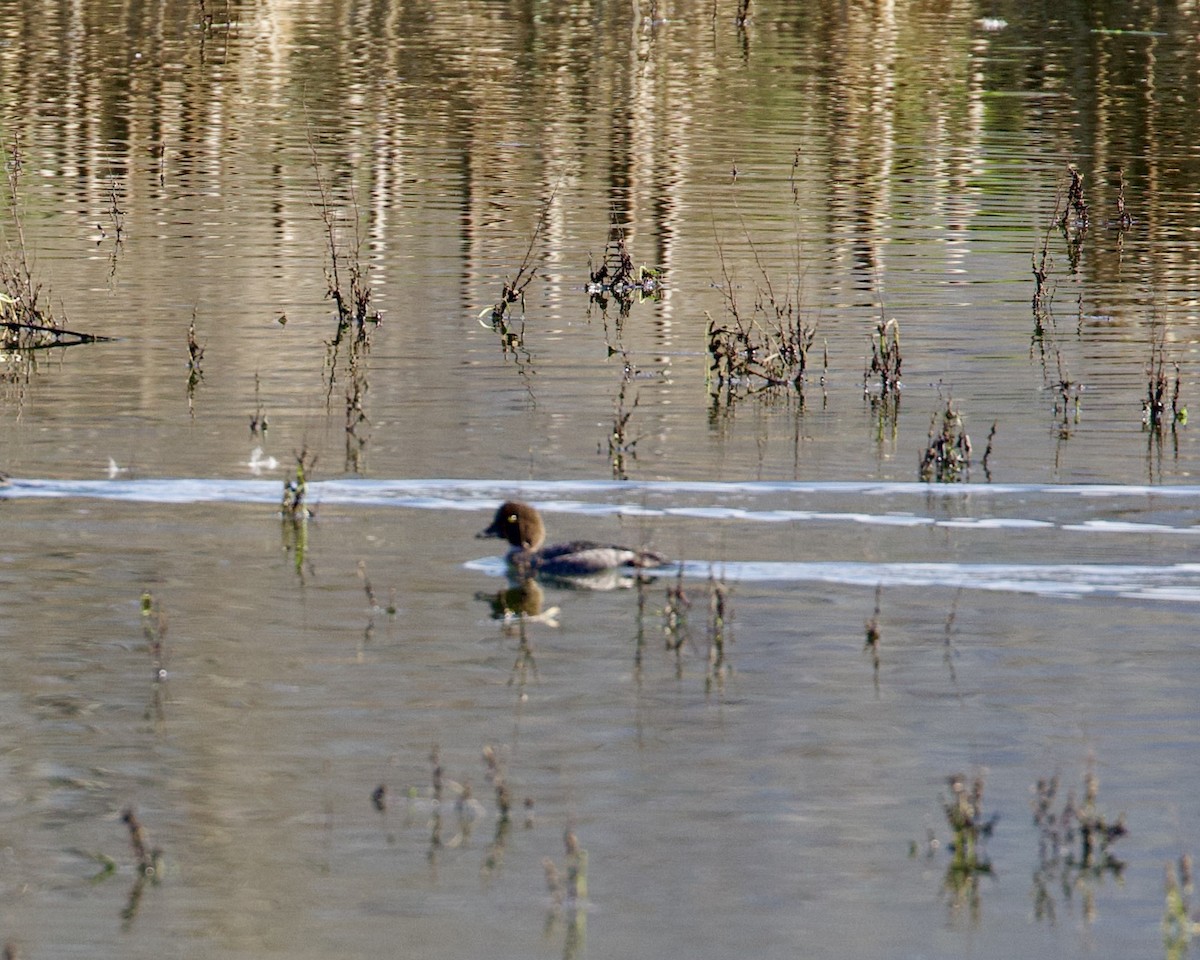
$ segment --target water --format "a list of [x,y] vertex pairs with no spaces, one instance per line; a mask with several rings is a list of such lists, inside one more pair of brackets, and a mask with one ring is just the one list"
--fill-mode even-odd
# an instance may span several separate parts
[[[91,3],[0,7],[0,128],[23,160],[17,185],[25,248],[46,300],[71,328],[116,339],[4,360],[0,413],[5,610],[0,647],[1,933],[27,956],[367,956],[396,950],[433,956],[1127,956],[1160,951],[1164,864],[1194,850],[1195,658],[1197,451],[1190,425],[1146,429],[1141,406],[1156,362],[1194,407],[1196,315],[1195,11],[1138,4],[819,4],[757,0],[743,29],[726,2],[622,3]],[[505,581],[498,543],[473,539],[510,495],[539,504],[552,533],[649,545],[674,559],[651,583],[526,595],[538,619],[523,626],[491,618]],[[817,332],[803,389],[715,394],[706,383],[708,322],[730,323],[730,296],[747,319],[771,294]],[[1088,770],[1098,775],[1100,812],[1127,820],[1120,875],[1043,858],[1029,808],[1034,782],[1056,775],[1080,797]],[[942,804],[952,775],[984,776],[992,874],[955,875]],[[345,279],[356,248],[383,319],[364,350],[334,337],[322,184]],[[662,269],[661,296],[591,303],[583,287],[617,221],[635,263]],[[967,483],[920,484],[917,463],[949,401],[973,440]],[[881,317],[899,321],[905,385],[897,408],[863,398],[872,333]],[[548,857],[565,884],[565,829],[588,851],[586,900],[557,905],[544,877]],[[535,274],[504,338],[486,316],[528,252]],[[278,501],[303,454],[315,518],[298,527],[279,519]],[[1083,172],[1091,226],[1057,231],[1069,162]],[[132,806],[161,857],[161,875],[140,879],[122,812]],[[1049,306],[1038,331],[1031,266],[1045,249]],[[681,572],[687,625],[665,634],[663,611]],[[715,582],[729,607],[718,664],[709,623]],[[513,808],[504,821],[483,749],[495,750]],[[430,798],[434,750],[447,782],[439,818]],[[468,784],[478,809],[460,821],[451,782]],[[190,385],[186,331],[193,322],[204,356]],[[879,628],[878,663],[863,643],[871,618]],[[1121,182],[1132,223],[1115,222]],[[9,255],[23,248],[6,210]]]

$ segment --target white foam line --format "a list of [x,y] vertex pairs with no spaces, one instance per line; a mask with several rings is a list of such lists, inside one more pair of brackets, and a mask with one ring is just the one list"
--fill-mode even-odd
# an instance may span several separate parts
[[[566,480],[517,481],[490,479],[433,478],[377,480],[346,478],[311,482],[309,490],[348,501],[377,498],[428,497],[439,503],[466,495],[501,500],[515,495],[559,497],[569,493],[674,494],[709,494],[722,497],[753,497],[769,494],[837,494],[938,497],[943,499],[996,498],[1017,495],[1038,495],[1095,498],[1138,497],[1200,498],[1200,485],[1035,484],[950,484],[874,481],[634,481]],[[106,480],[62,480],[16,479],[0,493],[5,496],[88,496],[112,498],[146,496],[181,498],[184,490],[204,501],[235,495],[257,500],[280,495],[280,480],[180,479],[171,478],[123,479]],[[181,492],[172,496],[172,487]]]
[[[1060,598],[1108,596],[1132,599],[1200,603],[1200,564],[1182,564],[1159,566],[1110,564],[998,564],[825,562],[813,563],[767,562],[731,562],[719,563],[687,562],[645,572],[659,578],[675,576],[681,567],[686,578],[706,579],[711,575],[730,582],[772,582],[823,583],[869,587],[938,587],[1021,593]],[[466,563],[465,567],[494,576],[504,576],[505,564],[501,557],[488,557]]]
[[[1142,485],[991,485],[855,482],[796,483],[792,482],[714,482],[522,481],[431,479],[370,480],[336,479],[309,483],[308,500],[316,505],[359,505],[483,512],[492,510],[504,497],[521,496],[534,500],[544,512],[589,515],[663,516],[762,523],[816,522],[898,527],[930,526],[967,529],[1059,529],[1071,532],[1113,534],[1200,534],[1200,527],[1097,519],[1058,524],[1051,520],[1015,517],[959,517],[943,518],[902,511],[830,511],[774,508],[757,510],[740,504],[765,494],[834,495],[967,498],[978,494],[995,499],[1041,494],[1091,499],[1167,497],[1200,501],[1200,486],[1157,487]],[[0,490],[0,498],[91,498],[132,502],[177,503],[221,502],[279,504],[283,485],[277,480],[123,478],[107,480],[15,480]],[[726,502],[654,506],[630,501],[633,495],[652,492],[658,495],[705,494]],[[621,493],[623,502],[601,502],[563,498],[563,494],[608,494]]]

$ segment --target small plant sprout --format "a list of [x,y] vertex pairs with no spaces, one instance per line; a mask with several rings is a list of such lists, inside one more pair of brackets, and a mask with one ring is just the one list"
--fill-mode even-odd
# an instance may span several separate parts
[[946,483],[966,480],[969,476],[971,442],[963,427],[962,418],[955,408],[952,401],[948,400],[945,408],[940,415],[935,413],[931,420],[928,443],[919,463],[919,477],[922,482],[933,482]]
[[141,613],[143,636],[152,659],[153,669],[154,690],[152,700],[144,715],[145,719],[162,723],[165,719],[165,712],[163,700],[163,685],[167,679],[166,658],[166,639],[168,620],[165,613],[148,590],[141,597]]
[[1117,217],[1116,225],[1123,231],[1127,230],[1133,225],[1133,218],[1128,210],[1126,200],[1126,182],[1123,169],[1119,167],[1117,171],[1117,195],[1116,199]]
[[250,421],[250,430],[251,436],[258,436],[265,437],[269,429],[269,421],[262,404],[261,397],[261,382],[259,374],[256,370],[254,380],[255,412]]
[[678,572],[676,582],[666,588],[666,602],[663,612],[663,629],[667,650],[674,652],[678,655],[689,634],[687,617],[691,602],[683,585],[683,570],[681,566]]
[[1095,874],[1109,872],[1119,875],[1125,864],[1111,853],[1110,846],[1128,833],[1123,815],[1113,820],[1102,814],[1097,805],[1099,781],[1093,769],[1089,769],[1085,776],[1083,802],[1078,802],[1073,791],[1069,792],[1061,810],[1054,810],[1059,784],[1057,776],[1039,780],[1036,785],[1033,806],[1033,820],[1039,831],[1039,853],[1043,866],[1060,862],[1070,868]]
[[1168,958],[1183,958],[1192,939],[1200,935],[1200,924],[1195,921],[1191,906],[1191,898],[1194,891],[1191,855],[1183,854],[1176,863],[1167,863],[1165,867],[1165,904],[1162,922],[1163,936]]
[[881,637],[880,624],[882,583],[876,585],[874,600],[874,607],[872,615],[865,623],[865,648],[871,656],[876,687],[878,688],[880,664],[880,643]]
[[296,574],[302,575],[307,552],[308,520],[313,513],[307,504],[307,478],[316,462],[316,458],[309,455],[305,447],[296,456],[295,478],[284,480],[281,509],[283,544],[284,550],[293,555]]
[[[122,186],[118,176],[109,177],[108,190],[109,205],[108,212],[113,227],[115,244],[119,247],[123,243],[124,235],[124,226],[126,211],[121,208],[120,201],[122,193]],[[102,226],[98,224],[98,228],[102,235],[108,236]]]
[[1153,433],[1161,435],[1168,425],[1173,431],[1178,426],[1186,425],[1188,417],[1187,409],[1181,400],[1181,376],[1180,365],[1177,361],[1171,364],[1174,373],[1173,382],[1167,373],[1163,341],[1161,335],[1156,337],[1152,347],[1150,360],[1147,366],[1147,395],[1143,401],[1142,422]]
[[882,312],[871,335],[871,359],[863,374],[863,391],[875,418],[876,440],[881,443],[890,436],[894,441],[898,425],[902,386],[902,360],[899,323],[895,318],[885,319]]
[[162,875],[163,863],[162,851],[158,848],[150,846],[146,832],[134,808],[130,806],[123,811],[122,821],[128,829],[137,875],[121,914],[124,925],[128,928],[136,917],[146,882],[158,884]]
[[196,317],[194,310],[187,334],[188,366],[193,382],[197,381],[203,378],[202,362],[205,349],[197,340],[195,323]]
[[296,456],[296,467],[294,479],[284,481],[282,504],[282,511],[286,520],[309,519],[311,512],[306,505],[307,493],[307,475],[315,465],[316,459],[304,448]]
[[638,404],[638,395],[634,397],[632,405],[626,406],[626,397],[629,386],[634,374],[633,366],[627,359],[623,366],[622,381],[616,401],[611,429],[608,436],[608,452],[613,478],[617,480],[627,480],[626,457],[636,458],[636,446],[641,437],[629,438],[628,433],[628,424]]
[[882,400],[897,396],[902,388],[901,372],[902,368],[902,358],[900,344],[899,323],[895,318],[885,319],[881,316],[871,337],[872,355],[870,363],[864,371],[864,395],[875,396]]
[[[722,689],[726,678],[732,671],[729,660],[729,648],[733,641],[731,626],[733,619],[729,587],[711,569],[705,589],[707,594],[707,613],[705,659],[705,691],[707,695],[715,689]],[[698,651],[687,617],[694,601],[683,586],[683,571],[680,567],[676,581],[666,588],[666,603],[663,609],[663,628],[666,650],[675,654],[676,676],[682,678],[684,669],[683,650],[689,646]]]
[[990,837],[998,820],[998,815],[985,816],[983,808],[984,779],[982,775],[978,775],[969,783],[964,775],[956,774],[948,778],[950,797],[943,800],[943,811],[953,835],[952,845],[953,859],[949,870],[958,875],[990,874],[993,869],[983,849],[986,839]]
[[1069,180],[1067,195],[1067,207],[1060,216],[1059,225],[1065,232],[1068,228],[1071,213],[1074,213],[1074,226],[1081,231],[1086,230],[1090,222],[1089,213],[1089,208],[1084,196],[1084,176],[1075,164],[1068,164],[1067,169]]
[[991,479],[990,461],[993,451],[993,447],[998,425],[998,421],[993,421],[987,437],[987,441],[981,463],[986,478],[990,483]]
[[714,687],[722,688],[729,669],[726,646],[729,641],[728,630],[732,616],[727,585],[710,571],[708,584],[709,600],[708,643],[707,666],[705,683],[706,693],[711,692]]
[[[502,350],[506,356],[511,352],[515,353],[524,343],[524,302],[525,290],[537,275],[537,268],[534,264],[534,249],[547,223],[557,191],[557,185],[543,203],[537,223],[531,235],[523,257],[514,278],[505,278],[500,297],[491,307],[483,309],[479,314],[480,325],[488,326],[500,336]],[[510,317],[513,306],[521,304],[521,318],[519,328]],[[488,318],[489,322],[484,324],[484,318]]]

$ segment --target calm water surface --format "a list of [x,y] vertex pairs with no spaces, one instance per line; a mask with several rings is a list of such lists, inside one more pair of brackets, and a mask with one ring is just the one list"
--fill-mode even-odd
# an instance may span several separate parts
[[[29,957],[595,956],[1128,957],[1162,952],[1163,866],[1196,851],[1200,580],[1196,428],[1142,424],[1151,367],[1197,407],[1199,166],[1193,146],[1200,26],[1191,4],[755,1],[743,26],[732,2],[275,2],[11,3],[0,6],[0,126],[18,203],[2,216],[10,267],[24,249],[44,299],[67,326],[113,340],[4,358],[0,381],[4,604],[0,649],[0,935]],[[553,534],[646,543],[680,561],[650,583],[594,592],[546,586],[525,628],[492,619],[492,599],[507,586],[497,544],[473,539],[509,495],[540,504]],[[816,333],[802,388],[714,390],[708,382],[708,324],[771,323],[770,297]],[[1127,818],[1118,869],[1086,869],[1041,848],[1029,807],[1035,781],[1055,776],[1079,797],[1092,770],[1103,815]],[[943,803],[952,774],[984,777],[990,874],[955,875]],[[383,320],[363,346],[341,341],[326,295],[331,229],[343,285],[357,258]],[[624,303],[589,300],[584,283],[620,230],[634,263],[661,270],[662,290]],[[967,483],[921,485],[917,462],[949,403],[973,440]],[[873,330],[882,317],[899,322],[904,386],[898,403],[863,396]],[[304,527],[281,524],[277,504],[303,450],[317,516]],[[567,876],[566,829],[588,853],[586,898],[556,904],[544,862]],[[162,857],[154,878],[140,878],[122,812],[131,806]],[[526,257],[536,273],[502,331],[486,315]],[[1091,222],[1058,229],[1071,163],[1082,173]],[[725,660],[712,663],[712,577],[726,588]],[[678,570],[689,601],[685,628],[664,636],[664,610]],[[493,750],[513,808],[504,819],[483,750]],[[187,329],[193,322],[204,357],[189,384]],[[431,799],[435,750],[445,783],[441,808]],[[878,664],[863,645],[871,617],[879,623]],[[1046,273],[1042,314],[1033,309],[1037,264]],[[148,590],[163,623],[140,612]]]

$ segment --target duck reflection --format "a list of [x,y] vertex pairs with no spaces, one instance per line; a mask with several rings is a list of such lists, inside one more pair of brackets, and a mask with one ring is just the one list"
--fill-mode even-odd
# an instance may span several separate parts
[[537,582],[530,579],[494,593],[482,590],[476,594],[476,599],[489,604],[491,608],[491,618],[506,623],[520,621],[545,623],[550,626],[557,626],[557,616],[559,609],[556,605],[543,610],[544,592]]

